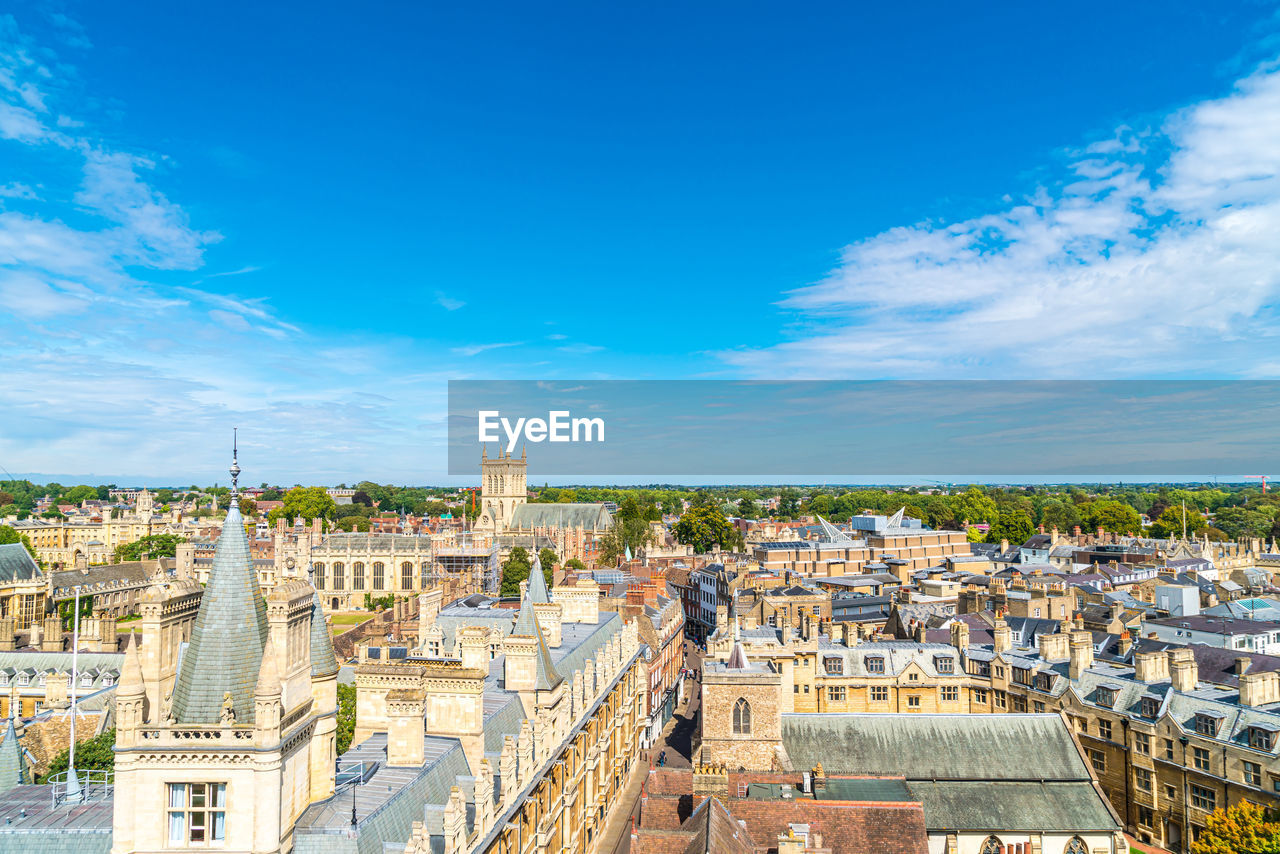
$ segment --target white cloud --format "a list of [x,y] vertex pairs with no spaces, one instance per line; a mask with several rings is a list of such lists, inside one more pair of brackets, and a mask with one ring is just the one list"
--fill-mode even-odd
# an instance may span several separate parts
[[0,198],[9,198],[35,200],[38,196],[33,188],[21,182],[11,182],[0,187]]
[[465,302],[449,296],[440,291],[435,292],[436,301],[439,305],[448,311],[455,311],[465,306]]
[[926,222],[893,229],[845,247],[839,265],[822,281],[789,293],[780,304],[797,315],[790,341],[762,349],[745,348],[721,354],[729,363],[756,375],[827,376],[1068,376],[1275,375],[1257,355],[1275,342],[1280,269],[1280,72],[1264,69],[1240,81],[1228,96],[1194,105],[1170,115],[1158,132],[1142,134],[1121,127],[1112,138],[1071,154],[1063,181],[992,213],[953,223]]
[[460,355],[468,357],[472,357],[491,350],[519,346],[525,342],[504,342],[477,344],[463,346],[451,348],[451,352]]

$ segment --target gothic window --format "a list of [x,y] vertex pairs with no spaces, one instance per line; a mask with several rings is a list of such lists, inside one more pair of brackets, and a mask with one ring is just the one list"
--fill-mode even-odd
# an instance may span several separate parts
[[314,563],[315,583],[317,589],[324,589],[326,586],[326,580],[325,563]]
[[413,572],[414,568],[412,563],[407,561],[402,563],[400,568],[401,572],[401,580],[400,585],[402,590],[409,590],[413,589]]
[[980,854],[1001,854],[1004,846],[996,836],[989,836],[984,842],[980,850]]
[[341,562],[334,562],[333,569],[332,590],[340,591],[344,589],[345,564]]
[[385,568],[383,562],[374,562],[372,565],[372,589],[379,592],[385,589]]
[[734,707],[733,714],[733,734],[738,735],[750,735],[751,731],[751,711],[749,703],[743,698],[739,698]]
[[1089,849],[1085,841],[1078,836],[1074,836],[1069,842],[1064,851],[1064,854],[1089,854]]
[[365,589],[365,564],[362,562],[353,563],[352,590],[361,591]]

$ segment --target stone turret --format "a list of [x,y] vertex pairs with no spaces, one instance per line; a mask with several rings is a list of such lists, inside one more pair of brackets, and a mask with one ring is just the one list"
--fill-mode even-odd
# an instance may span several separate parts
[[998,654],[1008,651],[1012,648],[1012,633],[1005,620],[1001,619],[996,619],[993,631],[993,651]]

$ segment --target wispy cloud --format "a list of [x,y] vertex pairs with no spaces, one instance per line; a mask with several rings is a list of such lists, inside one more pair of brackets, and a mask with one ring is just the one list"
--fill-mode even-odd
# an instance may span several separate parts
[[468,345],[451,348],[451,352],[460,355],[468,357],[472,357],[491,350],[520,346],[525,342],[516,341],[514,342],[507,342],[489,343]]
[[[17,181],[0,188],[0,197],[24,200],[21,209],[0,209],[0,304],[0,333],[7,363],[20,366],[0,388],[6,427],[0,435],[0,463],[12,472],[197,473],[202,481],[218,477],[226,455],[209,441],[235,424],[242,427],[241,457],[263,476],[343,479],[413,455],[414,435],[430,434],[435,419],[421,413],[443,411],[439,378],[416,371],[412,379],[385,378],[385,368],[408,350],[403,340],[363,347],[357,332],[324,339],[325,347],[263,299],[233,294],[220,285],[259,269],[249,265],[205,275],[189,287],[162,286],[150,278],[201,269],[207,248],[221,238],[215,230],[193,224],[186,211],[158,188],[172,167],[162,155],[133,151],[75,116],[80,110],[64,81],[76,71],[47,45],[34,43],[10,16],[0,15],[0,157],[17,149],[50,176],[36,190]],[[75,21],[54,21],[56,41],[72,50],[91,46]],[[396,396],[370,393],[374,379]]]
[[558,347],[557,351],[572,355],[586,355],[603,351],[605,347],[583,343],[577,343]]
[[435,291],[436,303],[448,311],[455,311],[467,305],[464,301],[451,297],[440,291]]
[[845,247],[838,266],[822,281],[787,294],[780,304],[797,318],[788,341],[764,348],[745,348],[721,354],[729,363],[759,376],[1059,376],[1276,375],[1256,357],[1260,347],[1275,347],[1280,280],[1280,71],[1265,67],[1238,82],[1229,95],[1172,112],[1160,127],[1145,132],[1121,127],[1112,138],[1067,153],[1063,179],[1055,185],[1040,187],[1016,203],[958,223],[927,222],[896,228]]
[[20,182],[11,182],[0,187],[0,197],[4,198],[25,199],[31,200],[39,198],[33,188]]

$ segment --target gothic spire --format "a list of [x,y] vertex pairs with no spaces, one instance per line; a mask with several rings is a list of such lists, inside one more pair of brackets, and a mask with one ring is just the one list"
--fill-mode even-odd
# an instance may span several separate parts
[[183,657],[173,692],[171,712],[176,721],[183,724],[217,724],[222,718],[224,696],[230,694],[237,723],[251,723],[254,718],[253,695],[268,634],[265,603],[260,590],[235,489],[239,468],[232,457],[233,491],[232,500],[215,549],[213,563],[187,650]]

